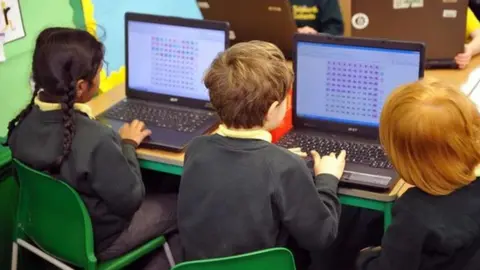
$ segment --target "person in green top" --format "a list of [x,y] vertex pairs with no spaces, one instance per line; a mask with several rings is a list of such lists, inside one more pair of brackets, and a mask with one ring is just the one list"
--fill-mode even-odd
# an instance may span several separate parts
[[298,32],[307,34],[326,33],[334,35],[343,35],[344,31],[344,28],[341,11],[339,5],[338,0],[290,0],[293,16],[296,21],[298,28]]

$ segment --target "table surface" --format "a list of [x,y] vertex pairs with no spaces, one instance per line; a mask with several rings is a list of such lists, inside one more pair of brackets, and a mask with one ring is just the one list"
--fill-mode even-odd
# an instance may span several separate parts
[[[425,72],[425,77],[435,77],[450,83],[458,87],[464,82],[465,82],[469,74],[475,67],[480,66],[480,57],[476,57],[472,61],[468,68],[464,70],[429,70]],[[393,201],[399,194],[403,194],[410,186],[400,179],[396,186],[389,193],[375,193],[362,190],[340,188],[339,193],[347,195],[356,196],[369,199],[385,201]],[[137,153],[139,158],[145,160],[179,166],[183,166],[184,157],[184,153],[176,153],[167,151],[138,148]],[[95,115],[99,115],[113,105],[125,98],[125,85],[121,85],[101,95],[89,102],[89,104]]]

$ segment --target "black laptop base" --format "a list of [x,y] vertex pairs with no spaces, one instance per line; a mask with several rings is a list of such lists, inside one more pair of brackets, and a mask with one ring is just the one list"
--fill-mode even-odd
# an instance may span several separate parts
[[[379,145],[375,144],[371,141],[357,138],[345,137],[343,138],[339,136],[326,133],[314,132],[306,130],[302,131],[295,130],[290,132],[283,136],[277,144],[286,148],[301,147],[303,151],[308,152],[314,149],[318,151],[321,155],[326,155],[330,152],[338,153],[345,146],[347,153],[347,161],[344,174],[339,185],[344,186],[353,187],[366,190],[379,191],[386,191],[392,189],[396,182],[398,177],[392,166],[386,158],[379,157],[378,152]],[[334,141],[338,144],[336,146],[320,145],[322,144],[315,145],[310,141],[306,140],[303,136],[314,137],[324,142]],[[313,162],[310,157],[305,159],[309,168],[313,169]],[[362,150],[358,150],[357,145],[363,145],[371,149],[367,148]],[[367,151],[372,151],[370,155]],[[356,159],[361,157],[366,156],[361,159]],[[346,148],[350,145],[350,149]],[[365,155],[361,152],[364,151]]]
[[454,59],[427,59],[425,62],[425,68],[428,69],[458,69],[458,65],[456,63]]
[[[179,132],[174,130],[162,128],[154,127],[148,128],[152,131],[152,135],[146,138],[140,145],[140,147],[149,149],[162,150],[178,153],[183,152],[188,145],[188,143],[192,140],[192,136],[195,137],[207,134],[215,130],[218,125],[216,120],[214,120],[211,125],[204,128],[198,129],[194,134],[190,133]],[[125,122],[120,121],[106,118],[102,116],[98,117],[98,119],[100,122],[112,128],[113,130],[118,131]]]
[[[381,185],[383,186],[366,185],[366,183],[378,181],[384,181],[383,176],[368,176],[368,179],[363,180],[360,182],[355,181],[355,179],[351,179],[352,173],[347,171],[343,175],[339,183],[339,187],[351,188],[374,192],[386,192],[392,190],[398,181],[398,177],[388,180],[388,186]],[[315,177],[314,171],[313,166],[314,168],[314,163],[312,157],[308,156],[305,161],[313,177]]]
[[[164,150],[175,152],[182,152],[193,138],[199,136],[209,133],[217,128],[219,121],[218,116],[212,112],[189,108],[175,107],[159,104],[151,104],[147,105],[145,101],[132,99],[125,99],[103,113],[98,117],[99,121],[117,131],[126,123],[130,122],[134,119],[144,121],[148,129],[152,130],[152,134],[143,141],[140,146],[146,148]],[[139,104],[143,104],[142,109],[149,111],[149,107],[165,110],[171,109],[176,111],[181,110],[188,114],[185,118],[192,117],[195,119],[200,115],[206,115],[201,124],[192,129],[179,128],[179,126],[172,126],[162,125],[166,122],[158,121],[154,115],[147,115],[142,117],[142,115],[134,116],[121,114],[120,116],[111,113],[126,103]]]

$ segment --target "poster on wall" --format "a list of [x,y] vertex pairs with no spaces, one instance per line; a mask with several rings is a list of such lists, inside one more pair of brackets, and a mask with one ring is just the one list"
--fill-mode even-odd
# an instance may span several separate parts
[[20,39],[26,36],[22,18],[19,0],[0,0],[0,32],[5,33],[5,38],[4,43],[6,43]]

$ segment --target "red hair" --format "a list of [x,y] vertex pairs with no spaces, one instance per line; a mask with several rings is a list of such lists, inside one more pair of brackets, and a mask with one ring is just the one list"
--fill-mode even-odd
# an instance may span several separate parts
[[480,162],[480,115],[476,107],[471,100],[460,91],[453,87],[436,80],[425,79],[398,88],[389,96],[382,111],[380,122],[380,140],[392,163],[401,177],[408,183],[416,186],[425,192],[434,195],[445,195],[468,184],[475,179],[474,169]]

